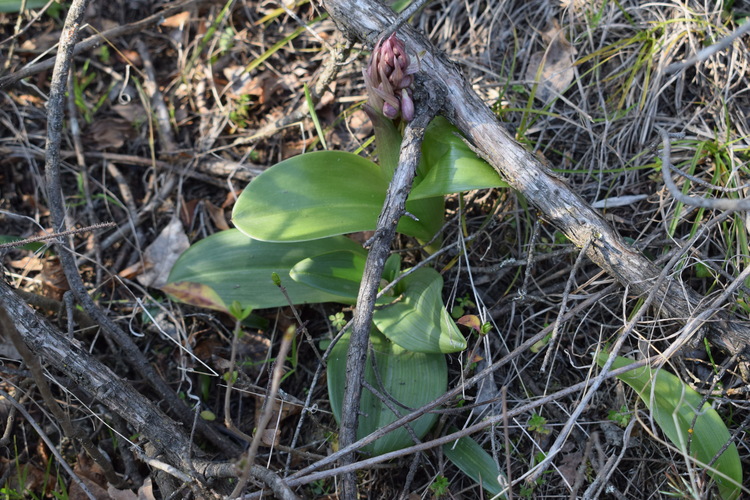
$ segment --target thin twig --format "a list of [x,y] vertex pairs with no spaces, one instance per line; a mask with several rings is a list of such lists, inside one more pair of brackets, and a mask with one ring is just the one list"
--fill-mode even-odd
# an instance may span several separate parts
[[560,320],[564,315],[567,305],[567,301],[574,282],[576,274],[583,261],[591,242],[588,242],[581,250],[570,272],[566,283],[558,313],[550,339],[546,346],[547,350],[544,359],[540,368],[540,372],[545,373],[555,347],[561,324]]
[[[45,167],[45,175],[47,187],[47,198],[54,229],[64,232],[66,225],[65,215],[66,211],[60,175],[60,149],[64,118],[64,102],[66,90],[67,75],[69,71],[80,24],[83,18],[88,0],[74,0],[70,6],[62,32],[58,52],[50,84],[49,100],[47,104],[48,118]],[[76,259],[69,245],[62,239],[58,239],[55,244],[62,267],[71,289],[83,308],[123,350],[125,356],[142,377],[150,383],[166,401],[170,408],[177,413],[186,425],[190,425],[194,419],[191,411],[147,361],[130,336],[100,309],[89,295],[79,273]],[[238,446],[211,427],[205,421],[199,420],[199,429],[202,434],[222,449],[239,454]]]
[[[332,477],[339,477],[344,474],[371,467],[376,464],[434,448],[473,434],[498,424],[502,421],[505,415],[495,415],[463,429],[436,439],[406,448],[363,460],[349,465],[338,467],[319,472],[307,473],[311,470],[316,470],[335,461],[343,455],[373,442],[392,430],[401,426],[404,422],[413,420],[414,415],[408,415],[383,428],[384,432],[376,431],[362,439],[347,449],[342,449],[337,452],[291,476],[286,482],[288,486],[293,487]],[[507,416],[511,418],[525,414],[541,406],[587,388],[591,381],[586,380],[508,411]],[[609,372],[602,378],[609,380],[629,371],[649,365],[649,360],[644,359]],[[254,499],[260,497],[260,493],[244,495],[243,499]],[[441,405],[451,398],[440,397]],[[427,406],[434,407],[434,402]]]
[[[425,129],[437,112],[437,108],[435,103],[426,99],[417,106],[417,114],[412,122],[407,124],[404,134],[398,166],[391,181],[367,258],[365,269],[357,300],[357,305],[354,315],[346,368],[347,376],[342,407],[340,442],[342,447],[346,447],[355,442],[361,393],[370,331],[374,306],[382,273],[396,230],[397,223],[405,212],[405,204],[421,155],[421,145]],[[352,474],[346,474],[343,479],[343,490],[342,497],[346,500],[353,500],[357,498],[356,477]],[[346,465],[353,462],[354,456],[345,456],[342,461]]]
[[730,34],[717,42],[701,50],[693,56],[682,62],[670,64],[665,70],[665,74],[669,75],[683,70],[701,61],[708,59],[709,57],[731,45],[733,41],[746,33],[750,32],[750,19],[749,19]]
[[[282,340],[273,368],[273,373],[269,391],[264,403],[260,419],[257,425],[253,439],[244,461],[244,465],[236,486],[230,495],[230,498],[236,498],[241,494],[247,483],[252,472],[251,470],[264,433],[273,414],[273,410],[275,405],[275,399],[278,392],[283,374],[285,361],[293,340],[296,334],[296,327],[290,326],[284,334]],[[290,498],[297,498],[294,495]]]
[[416,13],[427,4],[431,0],[415,0],[408,5],[405,9],[398,14],[396,21],[379,35],[379,40],[384,40],[394,33]]
[[81,233],[104,228],[114,227],[117,225],[113,222],[105,222],[107,223],[102,223],[75,229],[52,233],[45,235],[27,238],[25,239],[2,244],[0,244],[0,249],[10,248],[23,246],[27,244],[42,241],[46,241]]
[[23,406],[16,401],[11,395],[0,389],[0,395],[9,402],[16,410],[22,414],[27,421],[47,445],[48,449],[52,452],[64,470],[69,474],[72,479],[81,489],[88,498],[92,500],[96,500],[96,498],[86,485],[76,474],[60,453],[56,444],[48,437],[40,426],[26,410]]
[[[676,185],[672,176],[672,171],[673,167],[670,160],[671,150],[670,136],[667,132],[662,130],[661,135],[663,144],[662,159],[662,169],[665,185],[673,197],[678,201],[686,205],[704,208],[733,211],[750,210],[750,199],[710,199],[686,195],[681,192]],[[750,20],[746,24],[750,26]]]
[[[119,26],[101,33],[96,34],[89,37],[77,44],[73,47],[72,55],[76,55],[96,47],[104,40],[110,41],[119,37],[138,32],[151,25],[159,22],[165,18],[182,11],[194,3],[202,3],[207,0],[187,0],[184,2],[170,5],[162,11],[130,24]],[[0,78],[0,89],[2,89],[32,75],[51,69],[56,64],[57,56],[53,56],[48,59],[39,63],[30,65],[14,73]],[[58,55],[62,52],[58,47]]]
[[14,325],[6,309],[0,304],[0,330],[5,335],[9,336],[12,343],[21,356],[29,370],[43,400],[61,426],[66,436],[70,439],[78,440],[82,445],[89,456],[101,467],[108,482],[121,488],[125,485],[115,472],[112,464],[93,443],[89,435],[73,425],[69,415],[64,412],[53,395],[43,369],[39,357],[33,354]]

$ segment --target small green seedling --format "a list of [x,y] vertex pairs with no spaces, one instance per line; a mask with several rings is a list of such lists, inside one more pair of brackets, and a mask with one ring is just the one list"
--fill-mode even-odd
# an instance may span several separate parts
[[429,488],[433,495],[437,498],[443,497],[447,494],[449,490],[450,482],[445,476],[439,475],[433,480],[434,481],[430,484]]
[[534,413],[528,421],[527,426],[529,432],[534,432],[545,435],[550,433],[551,429],[547,425],[547,419],[544,417],[535,413]]
[[625,428],[628,424],[630,422],[631,416],[626,405],[622,405],[619,410],[610,410],[608,414],[608,419],[621,427]]

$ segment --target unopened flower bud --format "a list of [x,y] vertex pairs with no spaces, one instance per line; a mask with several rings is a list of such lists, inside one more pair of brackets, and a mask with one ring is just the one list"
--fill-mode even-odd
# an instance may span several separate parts
[[414,104],[409,87],[413,82],[413,75],[416,71],[416,67],[412,66],[403,42],[393,34],[385,40],[381,40],[374,48],[369,65],[363,72],[368,93],[368,105],[390,119],[395,119],[401,116],[404,120],[409,121],[414,118]]

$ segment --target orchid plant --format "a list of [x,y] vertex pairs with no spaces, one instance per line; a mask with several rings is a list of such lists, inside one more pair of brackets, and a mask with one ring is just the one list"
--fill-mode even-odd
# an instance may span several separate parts
[[[219,232],[191,246],[176,263],[163,290],[177,300],[226,312],[233,302],[255,309],[286,306],[288,302],[272,281],[272,273],[278,274],[292,304],[335,302],[350,305],[355,304],[367,254],[365,249],[344,234],[374,230],[390,181],[398,161],[401,137],[396,121],[409,121],[415,116],[411,88],[416,70],[402,41],[393,35],[377,44],[364,74],[369,97],[365,108],[374,125],[378,163],[353,153],[334,151],[311,152],[282,161],[255,178],[241,194],[232,212],[236,229]],[[395,253],[387,262],[382,278],[383,285],[398,280],[392,293],[381,298],[374,313],[366,379],[408,408],[421,407],[447,391],[447,366],[445,354],[465,350],[467,341],[442,301],[443,279],[436,270],[426,266],[408,273]],[[445,119],[438,117],[426,129],[422,158],[405,210],[414,217],[401,217],[397,230],[433,251],[439,246],[438,234],[444,219],[444,195],[476,189],[507,187],[494,170],[474,154]],[[333,348],[327,364],[329,395],[334,416],[340,420],[348,339],[346,334]],[[381,401],[366,391],[360,405],[365,416],[360,419],[358,436],[364,436],[399,417]],[[414,442],[405,429],[399,429],[371,444],[364,451],[376,455],[408,446]],[[428,413],[411,424],[418,438],[424,437],[438,416]],[[500,491],[499,483],[485,480],[484,487],[495,494]],[[465,463],[476,464],[478,459],[469,457]],[[480,463],[492,464],[482,457]]]

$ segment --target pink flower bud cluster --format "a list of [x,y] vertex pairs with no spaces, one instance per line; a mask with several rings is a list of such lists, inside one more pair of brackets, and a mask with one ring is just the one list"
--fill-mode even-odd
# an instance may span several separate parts
[[386,39],[379,41],[373,50],[369,66],[363,71],[369,98],[367,103],[376,110],[381,111],[384,116],[390,119],[396,119],[399,115],[406,121],[411,121],[414,117],[414,104],[410,87],[413,81],[413,75],[416,71],[416,67],[410,67],[410,59],[405,49],[404,43],[393,34]]

